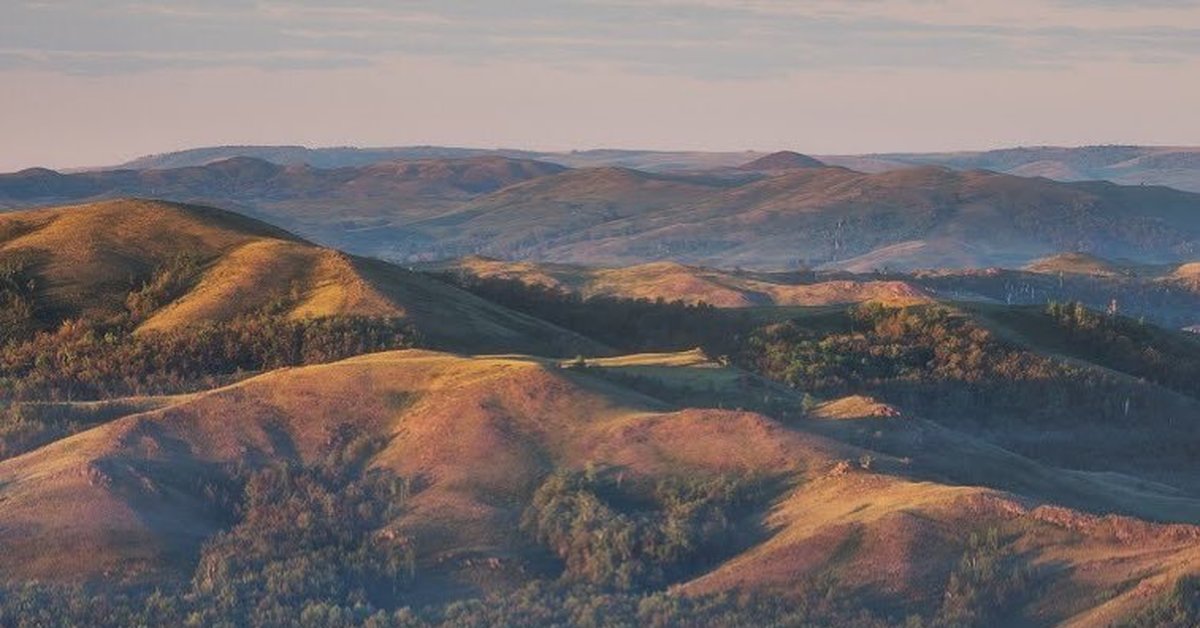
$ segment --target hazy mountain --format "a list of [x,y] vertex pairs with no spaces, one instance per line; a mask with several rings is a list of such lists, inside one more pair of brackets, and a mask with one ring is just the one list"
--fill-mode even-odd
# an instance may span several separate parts
[[916,165],[939,165],[961,170],[983,169],[1030,177],[1042,177],[1064,181],[1105,180],[1127,185],[1161,185],[1200,193],[1200,147],[1094,146],[1082,147],[1027,147],[971,152],[933,153],[893,153],[873,155],[821,157],[828,163],[866,171],[881,171]]
[[412,243],[397,239],[396,256],[480,254],[590,264],[625,265],[660,259],[714,266],[777,269],[819,265],[857,270],[1018,265],[1063,250],[1089,251],[1101,255],[1153,261],[1187,260],[1194,256],[1200,225],[1200,196],[1159,188],[1126,187],[1093,183],[1068,184],[976,171],[963,173],[930,167],[867,175],[839,168],[787,170],[748,182],[643,174],[626,171],[578,170],[539,179],[475,199],[461,209],[404,228],[422,239]]
[[1105,183],[1060,183],[977,170],[964,172],[929,166],[869,174],[838,167],[813,167],[810,161],[785,154],[772,160],[783,169],[658,173],[615,167],[569,169],[544,162],[497,157],[389,162],[328,170],[303,166],[283,166],[252,158],[231,158],[204,166],[159,170],[126,170],[65,174],[38,169],[0,176],[0,204],[19,206],[131,195],[230,206],[329,245],[395,260],[428,260],[473,254],[587,264],[626,265],[662,260],[730,268],[784,269],[819,266],[865,272],[884,269],[1016,267],[1066,250],[1150,264],[1191,261],[1200,237],[1200,195],[1149,186],[1121,186]]
[[[1082,147],[1023,147],[992,150],[937,153],[890,153],[851,155],[816,155],[821,162],[864,172],[880,172],[922,165],[938,165],[960,170],[986,169],[1019,176],[1040,177],[1063,181],[1105,180],[1127,185],[1161,185],[1200,193],[1200,147],[1122,146],[1087,146]],[[317,148],[274,146],[228,146],[199,148],[138,158],[118,167],[133,169],[197,166],[237,156],[255,157],[283,165],[308,165],[325,168],[367,165],[371,163],[404,159],[433,159],[491,155],[546,161],[572,167],[601,167],[616,166],[655,171],[707,170],[736,167],[769,154],[761,152],[726,152],[619,150],[612,149],[559,152],[441,147],[354,148]]]
[[424,159],[458,159],[483,156],[494,156],[545,161],[571,167],[623,167],[657,171],[708,169],[737,166],[762,154],[751,151],[739,152],[672,151],[600,149],[559,152],[510,149],[490,149],[424,146],[367,148],[345,147],[311,148],[299,146],[221,146],[198,148],[141,157],[119,165],[113,169],[162,169],[207,165],[213,162],[238,157],[251,157],[282,165],[307,165],[319,168],[337,168],[362,166],[385,161]]
[[790,151],[780,151],[748,162],[740,166],[741,169],[755,171],[771,171],[810,168],[821,168],[827,166],[823,162],[803,154]]

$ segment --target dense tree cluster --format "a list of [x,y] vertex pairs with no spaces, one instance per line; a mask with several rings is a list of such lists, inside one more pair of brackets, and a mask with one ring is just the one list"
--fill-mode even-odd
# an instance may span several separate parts
[[1032,577],[1030,570],[1013,552],[1002,545],[998,530],[992,527],[983,533],[972,533],[963,554],[949,579],[944,591],[942,603],[931,624],[935,627],[958,627],[1004,625],[1018,622],[1015,617],[1005,617],[1029,593]]
[[1104,314],[1089,309],[1079,302],[1069,303],[1051,302],[1046,309],[1046,314],[1055,325],[1055,335],[1062,350],[1074,356],[1101,364],[1200,399],[1200,342],[1186,334],[1168,331],[1114,313]]
[[189,621],[205,626],[233,620],[235,624],[284,625],[299,615],[324,612],[322,606],[363,609],[394,609],[403,599],[404,590],[417,578],[415,540],[388,527],[406,508],[409,492],[408,480],[381,471],[363,472],[357,463],[374,444],[356,438],[337,448],[344,451],[324,463],[308,467],[272,467],[250,473],[245,479],[239,521],[234,527],[215,536],[203,547],[187,598],[193,608]]
[[622,590],[660,586],[694,572],[735,551],[746,542],[745,520],[756,511],[755,502],[761,499],[761,493],[750,479],[727,477],[661,480],[649,486],[618,471],[589,469],[582,471],[565,471],[551,475],[536,492],[522,519],[522,528],[564,562],[564,580]]
[[37,329],[36,305],[35,294],[37,284],[29,270],[29,261],[11,257],[0,261],[0,344],[20,339],[26,338]]
[[201,260],[195,255],[181,254],[173,257],[156,271],[140,288],[129,293],[126,298],[126,308],[133,321],[144,321],[160,308],[167,305],[185,294],[194,284],[201,274],[202,266]]
[[125,294],[125,311],[112,315],[89,314],[64,319],[39,299],[29,260],[12,256],[0,262],[0,400],[81,400],[133,395],[170,393],[215,386],[241,374],[288,366],[326,362],[368,352],[414,346],[415,333],[403,320],[346,316],[298,320],[288,317],[289,308],[299,297],[295,292],[276,295],[262,309],[230,319],[163,331],[137,331],[138,325],[189,290],[199,278],[204,264],[195,254],[180,254],[164,262],[138,287]]
[[0,345],[0,397],[9,399],[76,400],[132,395],[171,393],[218,385],[239,374],[289,366],[326,362],[368,352],[411,347],[415,336],[403,320],[350,317],[292,320],[279,315],[259,314],[221,322],[158,332],[138,333],[85,321],[68,321],[52,332],[40,332],[28,341]]
[[[506,595],[489,596],[418,608],[404,607],[390,611],[365,605],[342,605],[331,602],[310,600],[302,604],[292,599],[284,601],[287,617],[274,625],[382,628],[481,628],[491,626],[644,626],[655,628],[678,626],[708,626],[727,628],[750,626],[852,626],[856,628],[883,628],[900,625],[917,628],[924,625],[917,616],[905,624],[872,614],[830,585],[809,588],[798,582],[796,597],[729,595],[686,597],[660,592],[611,592],[589,587],[537,581]],[[216,616],[195,608],[196,601],[169,590],[110,592],[88,587],[61,587],[31,583],[0,590],[0,623],[17,628],[47,628],[83,626],[229,626],[250,625],[244,616]]]
[[803,319],[760,327],[751,336],[737,359],[746,367],[794,387],[828,398],[856,393],[875,396],[932,419],[961,424],[967,421],[994,426],[1020,424],[1044,426],[1095,423],[1121,424],[1133,420],[1170,417],[1160,391],[1121,378],[1105,370],[1071,363],[1032,352],[1003,340],[967,316],[939,305],[896,308],[870,304],[851,308],[845,315],[814,323]]

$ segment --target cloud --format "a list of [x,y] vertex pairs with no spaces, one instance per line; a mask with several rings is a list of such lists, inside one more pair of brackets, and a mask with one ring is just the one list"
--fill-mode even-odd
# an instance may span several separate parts
[[377,63],[394,58],[435,57],[473,64],[506,61],[539,63],[559,67],[615,67],[646,74],[674,74],[704,79],[734,79],[786,75],[801,69],[924,68],[963,69],[1039,69],[1114,62],[1172,64],[1200,57],[1200,1],[1148,2],[1060,0],[690,0],[408,0],[403,2],[310,0],[179,0],[97,3],[87,0],[43,0],[0,7],[0,68],[30,68],[76,74],[108,74],[181,67],[338,68]]

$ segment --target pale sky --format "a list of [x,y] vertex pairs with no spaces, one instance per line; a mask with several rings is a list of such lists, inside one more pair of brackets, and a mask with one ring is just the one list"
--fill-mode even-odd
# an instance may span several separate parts
[[990,148],[1016,145],[1145,144],[1200,145],[1200,0],[342,0],[0,0],[0,172],[37,165],[59,168],[111,164],[149,153],[218,144],[391,145],[428,144],[558,150],[602,147],[731,150],[795,150],[817,154]]

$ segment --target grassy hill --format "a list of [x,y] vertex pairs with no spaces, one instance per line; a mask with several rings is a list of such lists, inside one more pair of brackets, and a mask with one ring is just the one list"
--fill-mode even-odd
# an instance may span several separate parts
[[510,262],[475,256],[448,262],[428,264],[421,267],[436,272],[450,272],[483,279],[513,280],[574,292],[586,298],[601,296],[634,299],[681,301],[692,304],[705,303],[718,307],[813,306],[879,301],[896,304],[911,304],[928,300],[928,295],[921,289],[901,281],[881,281],[865,279],[821,279],[814,276],[803,282],[790,275],[723,270],[685,265],[671,262],[659,262],[616,268],[589,267],[580,265],[526,262]]
[[[239,537],[215,536],[221,529],[268,525],[267,520],[242,520],[223,497],[245,469],[320,465],[357,478],[403,477],[393,508],[361,521],[373,552],[406,560],[404,587],[390,594],[367,593],[378,608],[473,595],[506,596],[526,582],[558,579],[635,591],[672,584],[673,595],[702,598],[723,591],[759,592],[798,602],[826,583],[883,617],[948,617],[957,612],[1043,624],[1127,616],[1200,565],[1195,543],[1200,500],[1117,476],[1056,470],[908,418],[855,412],[855,401],[816,408],[811,418],[784,423],[750,411],[682,406],[619,383],[619,372],[634,369],[664,390],[699,386],[748,397],[762,392],[753,379],[690,355],[634,356],[577,366],[518,356],[472,358],[410,350],[273,373],[121,418],[0,463],[1,537],[5,578],[172,582],[184,580],[200,555],[192,600],[223,590],[238,561],[219,553]],[[857,423],[887,431],[886,444],[911,443],[903,456],[871,450],[835,429]],[[588,531],[635,529],[648,536],[627,548],[590,539]],[[965,481],[985,460],[992,478],[1007,490]],[[659,524],[683,524],[684,546],[656,535]],[[995,562],[995,572],[961,572],[974,559]],[[299,578],[314,565],[291,564],[275,578]],[[719,499],[699,482],[715,482],[734,493]],[[251,475],[253,490],[276,490],[260,475]],[[1181,522],[1157,524],[1091,510]],[[302,521],[321,522],[319,511],[301,511]],[[929,445],[914,444],[913,433],[928,434]],[[1056,506],[1055,495],[1084,510]]]
[[568,333],[494,305],[422,275],[390,265],[318,247],[269,225],[229,212],[206,207],[153,201],[118,200],[0,215],[0,261],[10,278],[5,293],[29,308],[27,322],[32,328],[53,329],[69,318],[134,325],[138,332],[165,331],[228,321],[267,310],[287,320],[339,316],[394,318],[412,325],[431,345],[461,350],[510,350],[525,347],[538,352],[572,351],[589,344]]
[[1025,270],[1047,274],[1059,274],[1090,275],[1104,277],[1111,277],[1132,272],[1104,259],[1083,253],[1063,253],[1036,260],[1025,266]]
[[[1062,255],[1032,270],[853,275],[830,271],[782,273],[718,270],[664,261],[621,268],[467,258],[433,267],[451,280],[327,249],[250,218],[212,208],[159,201],[114,201],[0,214],[0,624],[208,625],[213,624],[494,625],[619,623],[661,625],[1155,625],[1166,614],[1192,624],[1200,563],[1200,485],[1194,468],[1200,400],[1200,341],[1124,313],[1142,305],[1163,316],[1189,310],[1191,265],[1138,266],[1135,273],[1096,273],[1097,259]],[[445,227],[521,220],[521,198],[569,183],[590,190],[586,202],[542,209],[548,239],[561,213],[587,227],[612,210],[602,199],[624,194],[637,220],[668,222],[714,193],[732,198],[764,184],[762,202],[804,178],[836,177],[854,188],[865,175],[832,168],[791,168],[752,182],[715,176],[648,175],[623,169],[564,171],[488,193],[486,211],[431,219]],[[966,175],[932,169],[895,176],[916,199]],[[1080,293],[1106,305],[1113,290],[1123,291],[1116,313],[1050,296]]]

